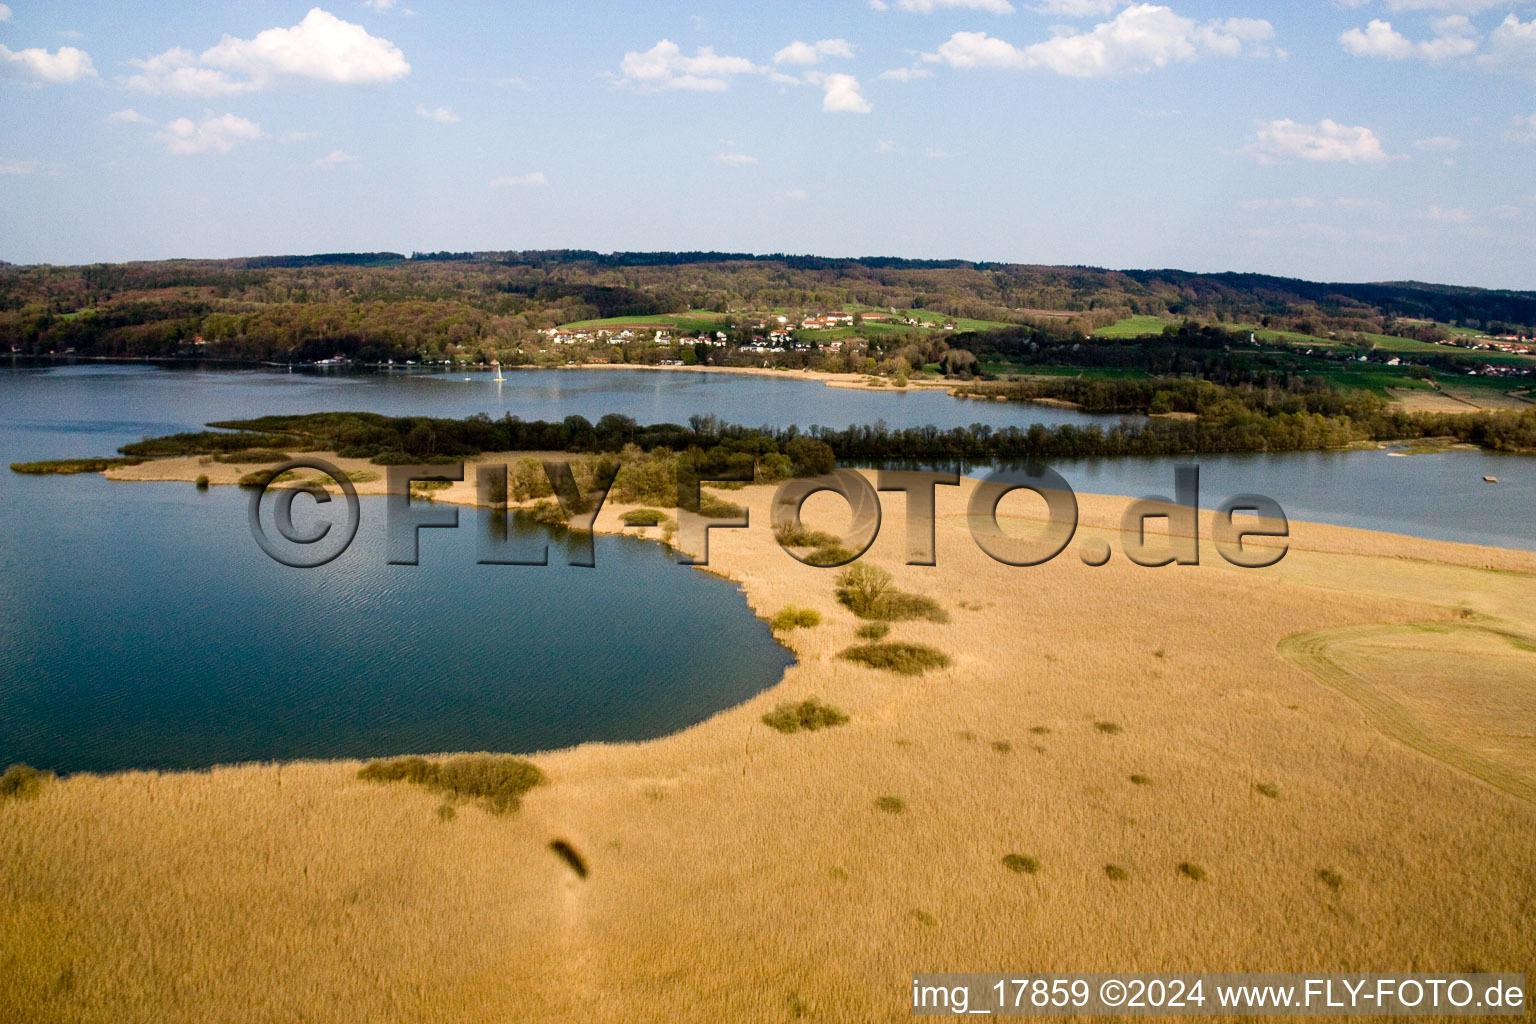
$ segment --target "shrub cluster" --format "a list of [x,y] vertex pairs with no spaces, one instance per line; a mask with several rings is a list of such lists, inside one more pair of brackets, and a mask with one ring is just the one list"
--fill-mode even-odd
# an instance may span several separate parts
[[464,798],[481,799],[494,814],[515,810],[524,794],[547,780],[544,773],[528,760],[511,755],[469,754],[436,761],[417,756],[407,756],[367,762],[359,771],[358,778],[370,781],[387,782],[404,781]]
[[771,627],[777,631],[787,631],[799,628],[812,628],[818,626],[822,620],[820,613],[814,610],[795,606],[787,606],[774,615],[771,621]]
[[917,676],[931,670],[947,667],[951,664],[951,658],[939,651],[921,644],[878,642],[848,647],[839,653],[838,658],[862,664],[875,669],[890,671],[902,675]]
[[784,703],[762,717],[764,724],[783,733],[790,734],[802,731],[813,731],[846,724],[850,718],[839,709],[819,702],[814,696],[798,703]]
[[14,798],[23,799],[37,796],[45,784],[54,778],[53,772],[43,770],[39,770],[25,764],[13,764],[0,775],[0,800]]

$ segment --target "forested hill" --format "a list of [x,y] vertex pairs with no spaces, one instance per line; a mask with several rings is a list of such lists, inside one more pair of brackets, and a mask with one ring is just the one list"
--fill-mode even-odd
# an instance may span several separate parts
[[685,330],[733,329],[776,313],[797,317],[845,311],[883,322],[857,336],[876,355],[891,344],[910,344],[901,332],[946,327],[978,331],[1021,325],[1048,339],[1075,341],[1134,316],[1327,336],[1381,334],[1429,340],[1453,331],[1525,335],[1536,333],[1536,294],[1416,283],[1328,284],[1250,274],[1197,274],[1174,270],[1131,271],[948,261],[697,252],[614,253],[556,250],[466,253],[352,253],[72,266],[0,266],[0,342],[19,352],[299,360],[331,357],[538,361],[548,328],[606,317],[674,318],[658,322]]

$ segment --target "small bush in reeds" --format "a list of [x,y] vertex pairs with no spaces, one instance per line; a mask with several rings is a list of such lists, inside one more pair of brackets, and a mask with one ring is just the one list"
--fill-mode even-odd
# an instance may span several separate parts
[[620,519],[628,526],[647,526],[654,525],[659,526],[669,522],[669,518],[659,510],[648,508],[641,508],[624,512]]
[[23,799],[35,797],[40,793],[45,784],[54,778],[53,773],[45,770],[39,770],[25,764],[13,764],[0,775],[0,799],[18,798]]
[[298,473],[293,470],[287,470],[275,476],[271,470],[258,470],[241,476],[238,482],[242,488],[260,488],[274,484],[288,482],[298,479]]
[[845,547],[834,543],[815,548],[803,557],[803,561],[814,566],[827,567],[842,565],[852,560],[856,553]]
[[826,532],[809,530],[803,526],[797,526],[786,524],[775,529],[775,537],[783,547],[807,547],[816,548],[837,545],[840,539]]
[[1104,871],[1107,878],[1111,881],[1118,882],[1127,880],[1129,877],[1129,872],[1124,868],[1118,865],[1110,864],[1105,866]]
[[773,616],[770,626],[777,631],[788,631],[798,628],[812,628],[818,626],[822,621],[820,613],[814,610],[795,606],[786,606]]
[[899,796],[886,795],[878,798],[875,802],[875,807],[880,811],[891,814],[900,814],[906,811],[906,802]]
[[743,508],[739,505],[724,500],[708,494],[703,494],[700,499],[699,514],[706,518],[719,519],[737,518],[744,512]]
[[762,717],[764,723],[775,730],[788,734],[804,731],[813,731],[846,724],[850,718],[839,709],[819,702],[814,696],[798,703],[784,703]]
[[893,575],[880,567],[858,563],[839,574],[836,593],[838,600],[860,618],[883,621],[900,621],[922,619],[941,623],[948,621],[949,616],[937,602],[926,596],[903,592],[895,588]]
[[1012,853],[1002,857],[1002,863],[1004,867],[1013,872],[1033,875],[1038,873],[1041,869],[1041,862],[1034,856]]
[[442,761],[433,761],[416,755],[368,762],[359,770],[358,777],[367,781],[387,782],[404,781],[460,797],[482,800],[495,814],[516,809],[522,795],[546,780],[543,772],[527,760],[510,755],[474,754],[455,756]]
[[862,639],[876,641],[884,639],[889,633],[891,628],[888,622],[870,622],[862,625],[856,630],[856,636]]
[[1204,881],[1207,877],[1205,869],[1196,863],[1188,862],[1183,862],[1178,867],[1178,873],[1183,876],[1193,881],[1198,882]]
[[210,485],[209,477],[205,474],[199,474],[196,478],[195,485],[198,490],[207,490]]
[[950,658],[941,652],[925,645],[906,643],[871,643],[848,647],[839,653],[838,658],[866,665],[871,668],[913,676],[920,675],[930,670],[947,667],[951,664]]
[[1344,882],[1344,876],[1336,870],[1329,868],[1318,869],[1316,877],[1319,881],[1331,889],[1336,891],[1340,889]]

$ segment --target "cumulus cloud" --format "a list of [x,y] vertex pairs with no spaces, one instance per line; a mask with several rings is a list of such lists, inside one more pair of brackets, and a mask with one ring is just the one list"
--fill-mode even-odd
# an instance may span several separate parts
[[627,51],[620,63],[620,83],[646,91],[678,89],[697,91],[724,91],[733,76],[762,71],[746,58],[717,55],[711,47],[700,47],[692,57],[683,55],[679,47],[668,39],[661,39],[649,50],[643,52]]
[[410,67],[398,47],[319,8],[313,8],[297,26],[264,30],[250,40],[226,36],[217,44],[199,54],[177,47],[150,58],[130,61],[139,71],[125,80],[128,87],[153,94],[222,95],[260,90],[281,79],[303,79],[343,84],[371,84],[391,82],[410,74]]
[[789,64],[807,66],[815,64],[825,57],[849,58],[853,56],[852,46],[844,39],[836,38],[820,40],[814,43],[807,43],[797,40],[780,49],[773,57],[774,64]]
[[1247,147],[1247,152],[1261,163],[1275,163],[1299,160],[1314,162],[1343,162],[1355,164],[1378,164],[1390,159],[1377,135],[1367,127],[1342,125],[1327,118],[1313,125],[1297,123],[1289,118],[1260,123],[1254,136]]
[[806,190],[797,188],[788,190],[783,193],[783,198],[794,200],[805,200],[808,196]]
[[443,124],[450,124],[457,123],[462,119],[448,107],[444,106],[429,108],[423,104],[419,104],[416,109],[417,116]]
[[903,67],[884,71],[877,77],[883,80],[906,81],[918,80],[933,77],[933,72],[927,68],[917,67]]
[[1258,199],[1243,201],[1239,205],[1242,209],[1249,210],[1315,209],[1320,208],[1324,205],[1320,200],[1310,197],[1290,197],[1284,198]]
[[0,23],[9,22],[12,17],[12,10],[5,4],[0,2]]
[[[981,11],[996,14],[1006,14],[1014,12],[1014,8],[1008,0],[895,0],[895,8],[912,13],[930,14],[939,9],[960,9]],[[880,10],[885,10],[888,4],[872,1],[870,5]]]
[[1448,208],[1432,204],[1425,212],[1425,219],[1438,223],[1453,225],[1465,224],[1472,219],[1470,213],[1465,209],[1460,207]]
[[320,169],[329,168],[356,162],[358,158],[340,149],[336,149],[327,155],[312,162],[311,167]]
[[1077,17],[1104,16],[1125,5],[1125,0],[1041,0],[1030,5],[1030,9],[1038,13],[1064,17]]
[[1271,45],[1276,33],[1269,21],[1242,18],[1220,19],[1201,23],[1178,15],[1166,6],[1142,3],[1122,10],[1115,18],[1083,32],[1064,31],[1048,41],[1018,47],[982,32],[957,32],[933,54],[924,54],[924,59],[962,69],[992,68],[1018,70],[1045,70],[1066,76],[1089,78],[1144,72],[1176,63],[1190,62],[1206,55],[1233,57],[1243,55],[1263,56],[1276,52]]
[[172,121],[153,137],[164,144],[169,152],[178,155],[193,155],[212,152],[227,153],[240,144],[265,137],[259,125],[245,118],[227,113],[221,116],[207,116],[198,123],[184,117]]
[[36,47],[14,51],[0,44],[0,62],[21,76],[34,81],[51,84],[70,84],[85,78],[95,78],[97,74],[90,57],[85,51],[67,45],[52,52]]
[[1491,70],[1517,74],[1536,80],[1536,17],[1529,22],[1521,22],[1516,15],[1510,14],[1488,37],[1487,51],[1477,58],[1479,65]]
[[1480,39],[1468,18],[1461,14],[1438,19],[1434,24],[1435,37],[1415,43],[1392,27],[1390,22],[1378,19],[1372,20],[1365,29],[1349,29],[1338,37],[1344,48],[1354,55],[1398,60],[1413,58],[1434,61],[1442,61],[1468,56],[1478,49]]
[[867,114],[871,112],[872,106],[861,94],[859,81],[854,75],[840,73],[827,75],[818,81],[824,91],[822,110],[828,113],[844,113]]
[[542,172],[533,172],[521,175],[499,177],[491,180],[490,187],[495,188],[525,186],[543,186],[548,184],[547,176]]
[[0,175],[22,175],[34,173],[37,169],[38,163],[34,160],[17,160],[6,158],[0,158]]
[[134,124],[145,124],[152,123],[150,118],[130,108],[116,111],[108,115],[106,120],[111,123]]
[[1526,143],[1536,142],[1536,112],[1529,115],[1514,118],[1514,127],[1504,133],[1504,139],[1511,142]]
[[[1467,14],[1475,14],[1498,7],[1509,7],[1524,0],[1387,0],[1386,6],[1395,11],[1440,11]],[[1369,5],[1372,0],[1341,0],[1341,6],[1356,8]]]
[[758,164],[758,157],[743,153],[735,152],[723,152],[716,154],[714,159],[718,162],[730,166],[746,166]]

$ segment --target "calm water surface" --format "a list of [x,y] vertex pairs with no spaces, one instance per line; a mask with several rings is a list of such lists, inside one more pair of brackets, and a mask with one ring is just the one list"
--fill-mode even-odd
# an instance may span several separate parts
[[[737,703],[777,681],[790,660],[731,584],[676,565],[659,546],[620,537],[597,537],[597,569],[569,568],[556,538],[549,568],[477,566],[474,542],[480,513],[463,509],[460,530],[423,532],[421,567],[385,565],[382,504],[365,498],[359,539],[340,559],[318,570],[293,571],[268,560],[249,538],[243,493],[224,487],[200,494],[187,484],[115,484],[96,476],[37,478],[6,473],[0,483],[0,758],[63,770],[197,767],[232,761],[480,749],[532,751],[592,740],[639,740],[674,731]],[[844,425],[882,420],[893,426],[1105,422],[1067,409],[954,400],[941,393],[864,393],[774,377],[614,370],[517,372],[497,386],[485,374],[316,376],[259,371],[173,371],[140,366],[0,367],[0,462],[106,454],[141,436],[198,429],[209,420],[328,410],[460,416],[481,412],[547,419],[621,411],[643,422],[683,422],[698,413],[751,425]],[[1267,492],[1295,517],[1445,539],[1536,549],[1536,459],[1463,452],[1405,458],[1359,452],[1202,458],[1202,500],[1209,506],[1238,491]],[[1057,467],[1079,491],[1138,495],[1171,491],[1175,458],[1058,462]]]

